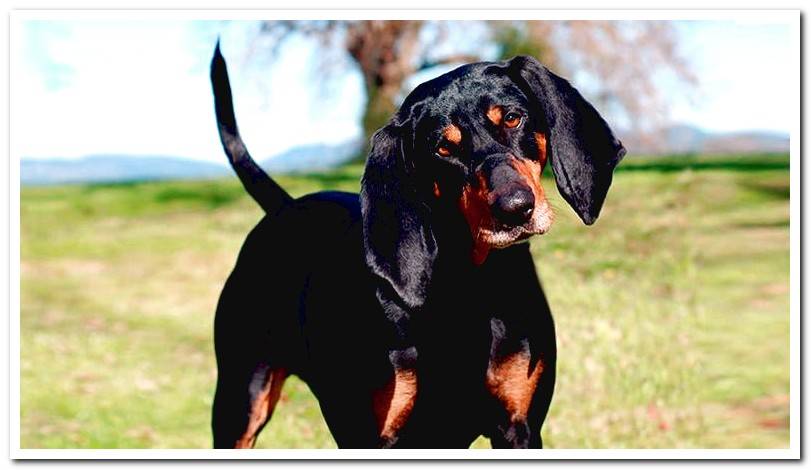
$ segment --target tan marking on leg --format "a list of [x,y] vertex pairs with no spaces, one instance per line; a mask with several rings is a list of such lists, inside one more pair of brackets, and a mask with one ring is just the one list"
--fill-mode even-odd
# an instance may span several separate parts
[[486,114],[487,118],[496,126],[500,126],[502,124],[503,116],[503,108],[500,106],[491,106],[488,110]]
[[441,192],[439,187],[438,182],[434,182],[433,188],[433,192],[436,198],[440,198],[441,196]]
[[374,411],[377,422],[379,435],[385,439],[393,438],[406,422],[413,408],[417,394],[417,378],[415,370],[411,369],[396,370],[393,378],[382,388],[374,392],[372,398]]
[[487,373],[487,387],[490,393],[498,399],[504,406],[511,420],[515,422],[526,419],[539,380],[543,371],[543,363],[539,359],[533,366],[528,353],[519,352],[498,360],[490,364]]
[[442,135],[446,139],[452,143],[456,145],[460,145],[462,140],[462,134],[461,129],[457,126],[452,124],[444,128]]
[[473,238],[472,258],[474,265],[481,265],[486,259],[489,253],[490,246],[480,239],[481,227],[490,228],[493,224],[488,198],[489,192],[484,174],[478,173],[477,177],[478,184],[475,188],[467,183],[463,188],[459,202],[460,209],[468,224]]
[[270,418],[277,403],[280,397],[283,384],[287,376],[286,370],[282,369],[271,369],[268,373],[266,381],[261,391],[254,401],[251,408],[249,420],[247,428],[243,435],[239,438],[235,444],[235,448],[252,448],[255,444],[258,433],[265,424]]

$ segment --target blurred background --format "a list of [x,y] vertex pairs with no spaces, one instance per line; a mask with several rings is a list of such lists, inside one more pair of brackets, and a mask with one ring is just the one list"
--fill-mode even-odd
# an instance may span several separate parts
[[[466,62],[532,55],[569,80],[601,111],[628,149],[598,225],[583,227],[555,191],[549,191],[559,216],[553,231],[531,243],[559,327],[559,383],[544,433],[545,445],[558,448],[787,447],[789,416],[788,326],[789,138],[795,112],[791,23],[765,21],[25,21],[12,42],[13,134],[21,169],[21,435],[23,447],[209,447],[209,412],[216,373],[210,331],[218,295],[244,237],[262,215],[230,172],[217,137],[207,66],[218,37],[228,63],[240,129],[252,155],[294,195],[322,189],[357,190],[368,140],[414,86]],[[258,441],[258,447],[333,447],[317,406],[304,383],[289,380],[275,416]]]
[[20,134],[15,136],[22,151],[22,181],[27,183],[179,177],[220,176],[228,173],[215,132],[207,69],[218,36],[230,68],[241,130],[254,155],[275,173],[331,168],[361,156],[368,137],[387,120],[404,96],[418,84],[466,62],[508,58],[520,54],[533,55],[559,74],[569,78],[606,115],[627,147],[638,154],[787,151],[791,117],[790,30],[787,24],[707,21],[537,21],[533,22],[423,21],[304,21],[216,22],[212,21],[66,22],[29,21],[25,23],[22,41],[17,42],[20,78],[14,89],[23,105],[15,117]]

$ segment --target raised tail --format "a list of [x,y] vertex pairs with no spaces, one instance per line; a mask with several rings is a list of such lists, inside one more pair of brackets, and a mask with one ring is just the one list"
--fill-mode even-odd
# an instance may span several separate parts
[[256,163],[250,155],[240,135],[237,127],[230,84],[225,60],[221,54],[218,40],[212,60],[210,74],[214,96],[216,117],[220,139],[230,163],[247,191],[251,195],[267,214],[274,214],[292,201],[292,197],[274,181]]

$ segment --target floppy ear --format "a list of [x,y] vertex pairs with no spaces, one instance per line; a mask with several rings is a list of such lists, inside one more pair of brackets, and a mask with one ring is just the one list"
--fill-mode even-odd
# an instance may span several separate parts
[[406,146],[411,146],[408,142],[403,142],[404,127],[390,124],[374,134],[361,185],[360,198],[363,223],[363,235],[366,263],[378,277],[382,278],[388,286],[381,292],[387,297],[391,297],[392,291],[397,296],[386,300],[398,301],[413,309],[423,306],[427,293],[427,288],[437,251],[436,242],[431,228],[427,223],[428,208],[422,201],[417,191],[412,160],[408,158]]
[[546,120],[548,127],[547,146],[559,191],[585,224],[590,225],[597,219],[611,183],[614,169],[627,151],[594,107],[566,80],[552,73],[535,59],[527,56],[519,56],[509,61],[509,66],[520,87],[524,83]]

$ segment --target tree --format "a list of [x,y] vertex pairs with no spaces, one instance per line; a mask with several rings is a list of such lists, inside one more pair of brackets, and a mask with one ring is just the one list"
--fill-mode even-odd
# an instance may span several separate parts
[[590,97],[609,113],[629,120],[626,126],[638,130],[644,123],[661,124],[667,117],[668,104],[662,95],[659,80],[663,74],[670,74],[689,93],[697,84],[697,79],[686,60],[678,52],[678,39],[673,23],[665,21],[562,21],[558,22],[523,22],[524,29],[522,39],[532,44],[540,45],[542,57],[552,68],[571,78],[585,78],[577,84],[582,88],[585,83]]
[[[354,66],[360,70],[364,79],[367,98],[367,104],[363,119],[363,127],[367,136],[383,125],[396,109],[398,97],[407,78],[418,72],[441,64],[458,63],[480,60],[479,56],[456,51],[438,56],[422,43],[426,39],[419,37],[427,32],[433,36],[434,46],[438,46],[446,40],[449,23],[412,20],[368,20],[316,21],[297,20],[293,21],[267,21],[262,24],[261,33],[271,37],[273,47],[279,47],[287,36],[296,33],[316,38],[324,48],[336,48],[347,53]],[[335,66],[334,60],[326,65]],[[327,54],[323,57],[335,58]],[[330,67],[324,67],[328,72]]]
[[[520,54],[533,55],[554,71],[575,81],[607,114],[624,119],[626,126],[637,130],[645,123],[660,123],[666,117],[667,105],[657,86],[657,74],[670,73],[688,89],[697,83],[688,63],[679,55],[676,32],[672,22],[658,21],[515,21],[461,22],[409,20],[351,20],[329,21],[292,20],[262,22],[261,34],[271,39],[272,48],[278,48],[290,34],[299,34],[317,39],[325,51],[340,52],[338,61],[330,52],[324,54],[327,70],[343,60],[361,71],[368,97],[362,125],[367,136],[383,125],[395,110],[406,80],[416,73],[440,65],[511,57]],[[455,31],[479,31],[466,41],[452,40]],[[479,43],[496,47],[474,47]]]

